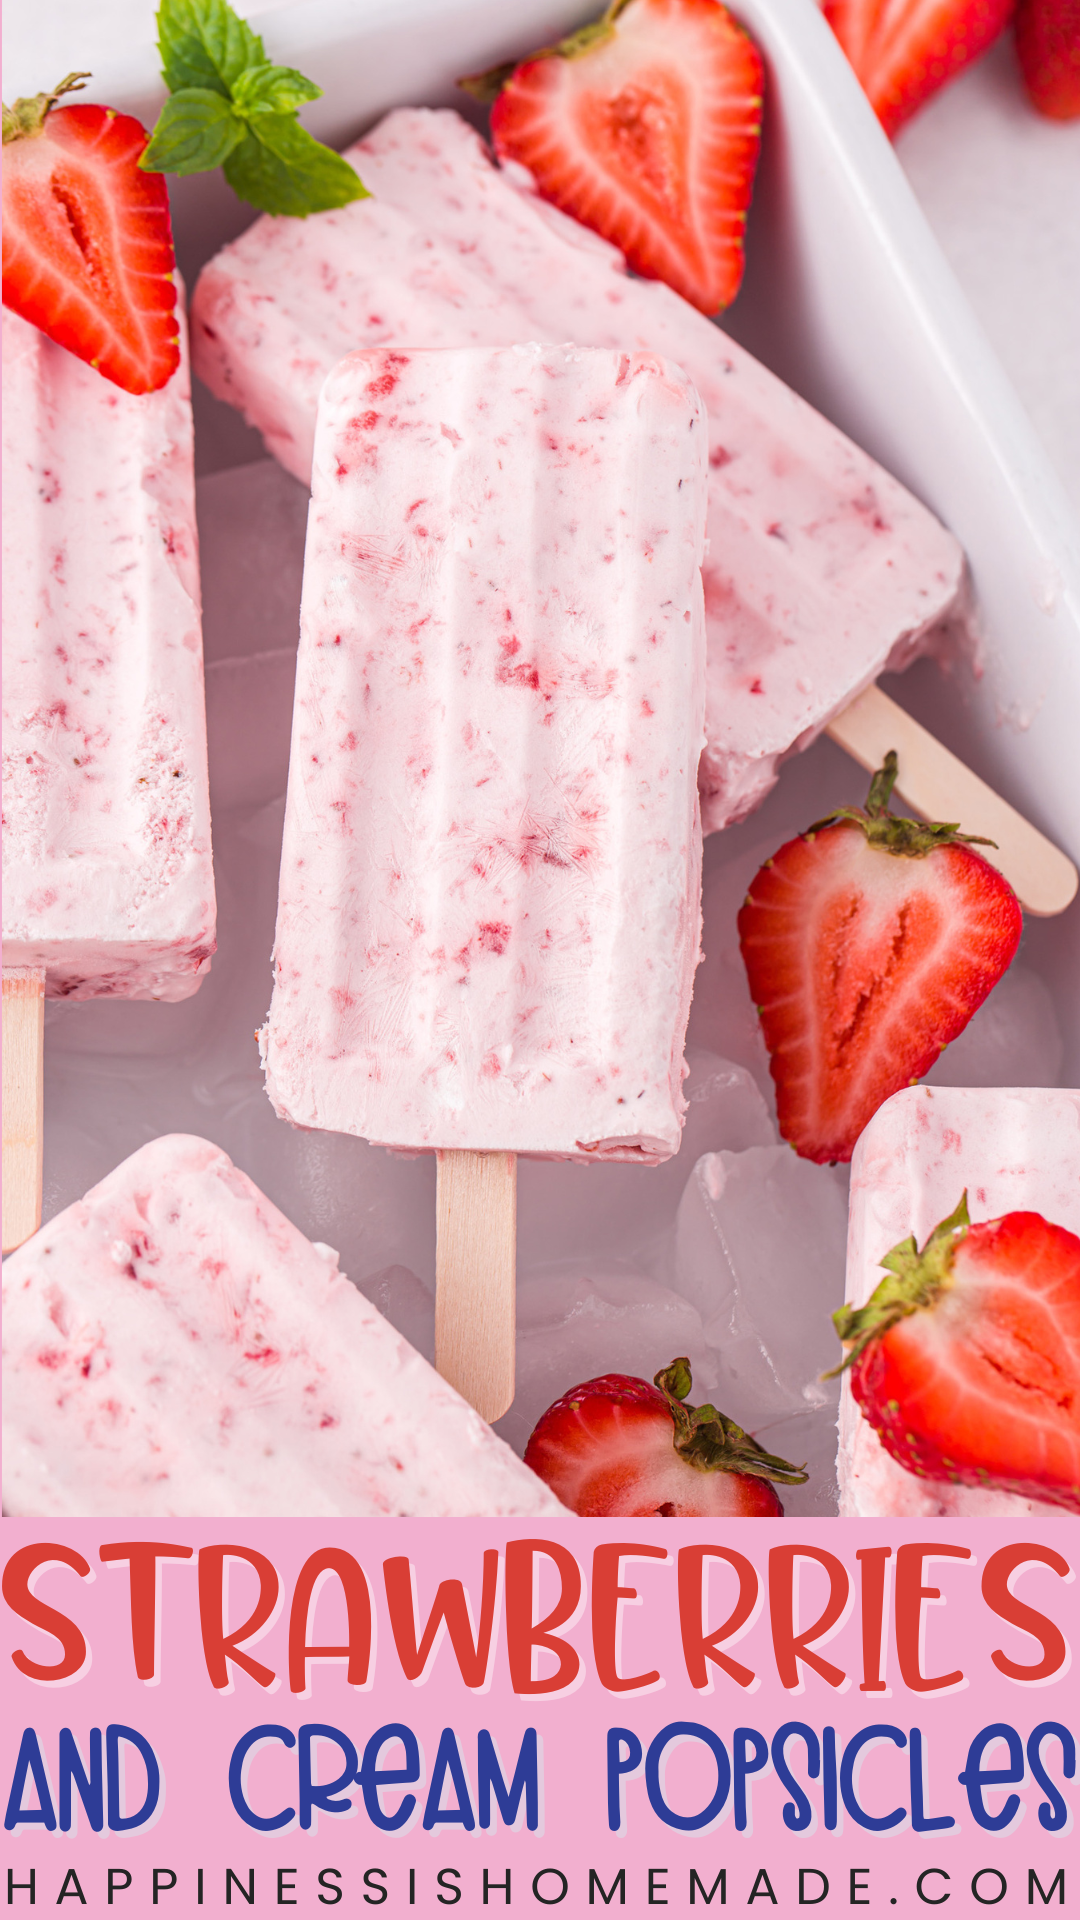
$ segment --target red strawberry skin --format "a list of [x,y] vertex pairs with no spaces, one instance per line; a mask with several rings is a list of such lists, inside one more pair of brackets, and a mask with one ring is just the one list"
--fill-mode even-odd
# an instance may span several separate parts
[[889,137],[935,93],[989,47],[1007,25],[1016,0],[825,0],[824,12]]
[[802,1156],[821,1163],[849,1160],[860,1133],[884,1100],[927,1072],[946,1045],[960,1033],[1015,956],[1022,928],[1021,908],[1006,880],[975,851],[959,841],[939,846],[921,857],[897,856],[869,844],[859,827],[839,822],[787,843],[757,875],[738,917],[740,944],[776,1083],[779,1130]]
[[994,1487],[1080,1512],[1080,1238],[1034,1213],[1019,1211],[971,1228],[954,1253],[948,1283],[933,1305],[904,1318],[864,1348],[851,1367],[851,1385],[857,1401],[893,1458],[911,1474],[978,1487]]
[[614,33],[573,59],[551,54],[519,65],[492,108],[491,133],[499,157],[526,165],[544,197],[621,248],[631,268],[645,277],[663,280],[704,312],[712,315],[733,301],[742,277],[744,229],[759,148],[763,77],[762,57],[719,0],[633,0],[616,19]]
[[1020,0],[1016,15],[1016,47],[1025,85],[1030,98],[1040,112],[1051,118],[1067,120],[1080,116],[1080,0]]
[[537,1424],[525,1452],[525,1461],[573,1511],[582,1516],[692,1517],[696,1516],[771,1517],[782,1515],[783,1507],[768,1480],[736,1473],[702,1471],[679,1457],[673,1446],[673,1418],[663,1394],[642,1379],[610,1373],[573,1388],[550,1407]]
[[126,391],[141,394],[164,386],[179,363],[174,260],[165,176],[140,171],[137,162],[149,139],[139,121],[100,106],[78,104],[51,110],[40,133],[6,142],[3,151],[3,303]]

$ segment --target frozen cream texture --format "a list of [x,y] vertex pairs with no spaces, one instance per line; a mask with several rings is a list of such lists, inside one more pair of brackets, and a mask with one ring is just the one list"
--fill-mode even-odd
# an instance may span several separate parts
[[398,1147],[495,1149],[591,1159],[664,1159],[680,1144],[684,1037],[700,935],[700,840],[695,773],[702,740],[704,629],[701,577],[707,450],[702,409],[683,376],[650,354],[515,346],[507,349],[359,352],[342,361],[323,389],[315,453],[275,950],[275,987],[264,1042],[268,1094],[284,1118]]
[[718,328],[667,287],[627,276],[622,254],[498,170],[480,137],[451,111],[398,110],[349,152],[374,198],[302,221],[262,218],[206,266],[193,298],[192,333],[196,369],[214,392],[240,409],[291,473],[308,479],[319,386],[339,357],[358,346],[436,347],[541,341],[653,351],[684,368],[709,416],[709,519],[704,579],[708,629],[707,744],[700,771],[704,828],[708,832],[750,813],[774,784],[780,760],[813,740],[826,723],[882,671],[907,666],[956,599],[962,573],[962,553],[952,536],[894,479]]
[[5,1512],[22,1516],[198,1516],[561,1515],[565,1510],[543,1484],[338,1271],[334,1250],[310,1243],[217,1147],[190,1135],[152,1140],[10,1256],[3,1266],[3,1459]]
[[[1052,1088],[1018,1089],[953,1088],[921,1085],[895,1094],[878,1111],[857,1143],[852,1164],[846,1299],[864,1305],[885,1275],[879,1260],[912,1233],[921,1247],[936,1225],[952,1213],[966,1188],[971,1219],[978,1223],[1018,1210],[1031,1210],[1080,1235],[1080,1092]],[[1061,1507],[1007,1493],[921,1479],[893,1461],[862,1414],[845,1377],[842,1384],[838,1465],[841,1515],[851,1517],[996,1516],[1061,1515]]]
[[3,949],[5,966],[43,967],[49,996],[179,1000],[196,991],[215,947],[215,901],[211,854],[191,410],[186,364],[159,393],[130,396],[7,309],[3,313]]

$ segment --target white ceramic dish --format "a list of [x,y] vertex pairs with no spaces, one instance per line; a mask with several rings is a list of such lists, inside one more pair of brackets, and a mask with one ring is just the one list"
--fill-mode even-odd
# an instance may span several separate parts
[[[736,10],[763,47],[768,64],[767,137],[751,223],[747,283],[726,323],[743,342],[913,488],[961,538],[971,562],[980,675],[920,664],[890,691],[1080,859],[1080,790],[1073,765],[1080,710],[1080,542],[1061,488],[935,243],[894,156],[812,0],[740,0]],[[260,459],[261,445],[236,417],[203,395],[197,407],[214,818],[222,939],[210,981],[187,1007],[49,1006],[47,1039],[46,1214],[56,1212],[142,1141],[167,1130],[198,1131],[219,1142],[306,1232],[341,1248],[343,1264],[420,1343],[426,1338],[432,1265],[432,1169],[426,1161],[395,1163],[358,1140],[294,1133],[275,1119],[263,1094],[251,1032],[266,1010],[305,501],[297,484],[270,465],[231,479],[225,470]],[[309,124],[340,144],[394,103],[466,104],[453,77],[548,40],[592,11],[565,0],[473,0],[271,0],[246,10],[276,59],[295,63],[326,88]],[[760,813],[707,844],[706,956],[691,1021],[691,1042],[743,1062],[768,1086],[734,952],[733,909],[760,856],[831,804],[861,796],[864,780],[826,740],[790,767]],[[94,69],[94,94],[151,119],[159,101],[150,0],[101,0],[92,13],[72,0],[42,10],[11,0],[4,19],[6,93],[33,91],[75,64]],[[603,1170],[522,1167],[521,1272],[598,1270],[629,1259],[641,1266],[672,1212],[682,1175],[635,1247],[631,1190],[606,1184]],[[1029,924],[1022,961],[1048,987],[1065,1043],[1060,1082],[1080,1085],[1080,904],[1058,921]],[[189,286],[203,259],[249,219],[217,177],[177,183],[173,199],[180,258]],[[727,1143],[697,1135],[687,1156]],[[827,1488],[801,1510],[829,1511]],[[229,524],[242,495],[247,532]],[[280,572],[267,582],[268,553]]]

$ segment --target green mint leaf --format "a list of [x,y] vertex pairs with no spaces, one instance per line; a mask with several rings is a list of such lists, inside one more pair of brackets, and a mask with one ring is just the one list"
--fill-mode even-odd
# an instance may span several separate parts
[[265,212],[300,217],[368,196],[355,170],[339,154],[322,145],[299,124],[297,108],[321,96],[321,89],[298,71],[268,62],[262,41],[224,0],[161,0],[157,17],[163,76],[171,94],[140,163],[148,171],[188,174],[223,166],[227,180],[239,197]]
[[233,103],[244,116],[265,113],[292,113],[303,104],[321,97],[322,89],[292,68],[275,66],[268,62],[244,71],[235,82],[232,89]]
[[262,41],[235,12],[227,0],[161,0],[157,17],[159,49],[165,83],[171,93],[190,88],[208,89],[228,97],[231,87],[244,71],[265,64],[266,56]]
[[225,177],[238,196],[266,213],[298,217],[340,206],[369,195],[355,171],[338,153],[316,141],[291,114],[260,113],[248,123],[245,138],[229,155],[224,164]]
[[180,90],[167,100],[154,129],[152,137],[138,163],[143,170],[187,175],[213,169],[221,165],[245,135],[244,124],[225,97],[210,89],[193,87]]

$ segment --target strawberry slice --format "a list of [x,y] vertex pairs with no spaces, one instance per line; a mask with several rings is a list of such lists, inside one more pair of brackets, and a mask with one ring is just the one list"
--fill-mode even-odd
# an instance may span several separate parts
[[1020,0],[1016,15],[1016,47],[1024,81],[1029,97],[1040,112],[1051,118],[1067,120],[1080,116],[1080,0]]
[[70,74],[53,93],[20,100],[3,112],[3,303],[127,392],[144,393],[164,386],[180,362],[173,252],[167,190],[163,176],[140,171],[137,162],[149,138],[137,119],[94,105],[54,106],[64,94],[79,88],[88,75]]
[[866,810],[843,808],[784,846],[756,875],[738,918],[741,949],[776,1082],[779,1130],[801,1155],[817,1162],[848,1161],[862,1129],[888,1096],[921,1077],[968,1022],[1015,956],[1023,924],[1019,902],[1005,879],[952,824],[925,824],[891,815],[887,806],[897,774],[897,756],[891,752],[872,783]]
[[1032,1212],[1018,1212],[970,1226],[966,1192],[955,1212],[935,1229],[920,1252],[913,1236],[897,1245],[880,1263],[889,1272],[864,1308],[843,1307],[832,1317],[849,1355],[838,1373],[850,1368],[853,1394],[890,1455],[910,1473],[971,1486],[992,1487],[1080,1511],[1080,1237]]
[[823,11],[889,137],[936,92],[988,48],[1004,28],[1013,11],[1015,0],[825,0]]
[[613,0],[600,20],[524,62],[462,83],[484,99],[498,93],[491,116],[492,137],[499,156],[526,166],[542,196],[619,247],[633,270],[646,277],[663,280],[706,314],[714,314],[735,298],[743,272],[743,234],[760,143],[763,67],[757,48],[719,0]]
[[570,1389],[541,1416],[525,1450],[525,1461],[576,1514],[586,1515],[686,1517],[711,1515],[773,1517],[784,1513],[771,1481],[801,1485],[809,1476],[788,1462],[768,1454],[737,1425],[710,1405],[694,1408],[684,1405],[693,1384],[689,1362],[684,1356],[656,1375],[654,1384],[623,1374],[607,1374]]

